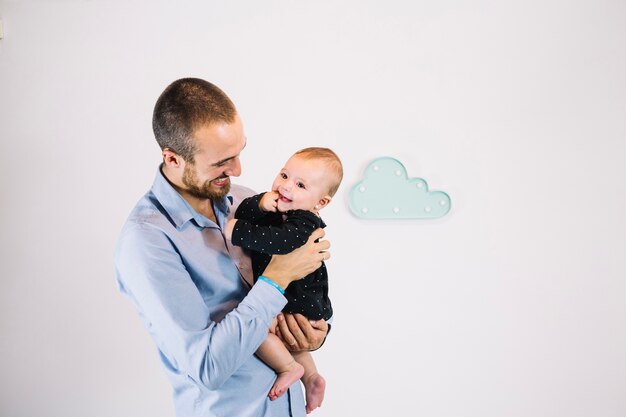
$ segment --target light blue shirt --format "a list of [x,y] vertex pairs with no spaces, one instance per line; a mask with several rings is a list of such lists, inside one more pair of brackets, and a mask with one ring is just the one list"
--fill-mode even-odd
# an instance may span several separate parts
[[242,199],[255,194],[252,190],[234,184],[228,197],[213,203],[218,225],[195,211],[169,183],[159,171],[151,189],[136,205],[123,227],[115,253],[116,276],[121,292],[131,300],[155,343],[162,363],[173,386],[174,403],[178,417],[247,416],[302,417],[306,415],[300,383],[293,384],[288,393],[273,402],[267,398],[276,376],[275,372],[255,356],[254,352],[267,336],[270,321],[285,307],[286,299],[268,283],[259,281],[252,286],[252,272],[249,257],[224,237],[222,231]]

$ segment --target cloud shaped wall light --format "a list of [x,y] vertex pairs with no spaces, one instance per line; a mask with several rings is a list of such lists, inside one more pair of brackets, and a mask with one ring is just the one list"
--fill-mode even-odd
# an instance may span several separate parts
[[349,196],[349,206],[351,211],[355,216],[366,219],[433,219],[441,217],[448,213],[451,207],[450,197],[443,191],[429,191],[427,182],[420,178],[409,178],[405,167],[396,159],[388,157],[381,157],[371,162],[365,170],[363,179],[351,188]]

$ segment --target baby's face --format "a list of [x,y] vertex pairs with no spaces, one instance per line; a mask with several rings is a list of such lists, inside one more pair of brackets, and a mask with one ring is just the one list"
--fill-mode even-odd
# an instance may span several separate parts
[[290,210],[307,210],[312,211],[322,198],[326,196],[329,188],[327,176],[328,174],[325,163],[315,159],[304,159],[295,154],[287,162],[284,167],[277,176],[272,186],[272,191],[278,192],[279,196],[277,203],[278,211],[284,212]]

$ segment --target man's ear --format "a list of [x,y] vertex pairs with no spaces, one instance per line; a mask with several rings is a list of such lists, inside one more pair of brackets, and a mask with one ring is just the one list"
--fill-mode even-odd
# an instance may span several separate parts
[[182,159],[178,154],[174,153],[171,149],[167,148],[166,148],[162,150],[163,161],[165,165],[178,168],[180,165],[182,161]]
[[329,204],[332,200],[332,199],[328,194],[321,199],[319,201],[317,205],[315,206],[319,209],[323,208],[324,207]]

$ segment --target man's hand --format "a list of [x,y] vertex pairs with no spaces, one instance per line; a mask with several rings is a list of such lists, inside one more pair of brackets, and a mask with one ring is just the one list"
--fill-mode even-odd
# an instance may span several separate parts
[[279,197],[278,193],[274,191],[264,193],[259,203],[259,208],[264,211],[269,212],[277,212],[277,201]]
[[270,262],[262,274],[276,283],[284,289],[293,281],[304,277],[311,273],[320,267],[322,262],[330,258],[330,252],[326,252],[330,247],[330,243],[325,240],[314,242],[318,239],[321,239],[324,235],[323,229],[317,229],[311,235],[308,240],[304,245],[285,255],[273,255]]
[[328,325],[325,320],[319,320],[315,321],[309,320],[304,316],[300,314],[279,313],[278,318],[278,325],[276,333],[290,351],[294,352],[301,351],[309,351],[318,349],[325,340],[328,330]]

